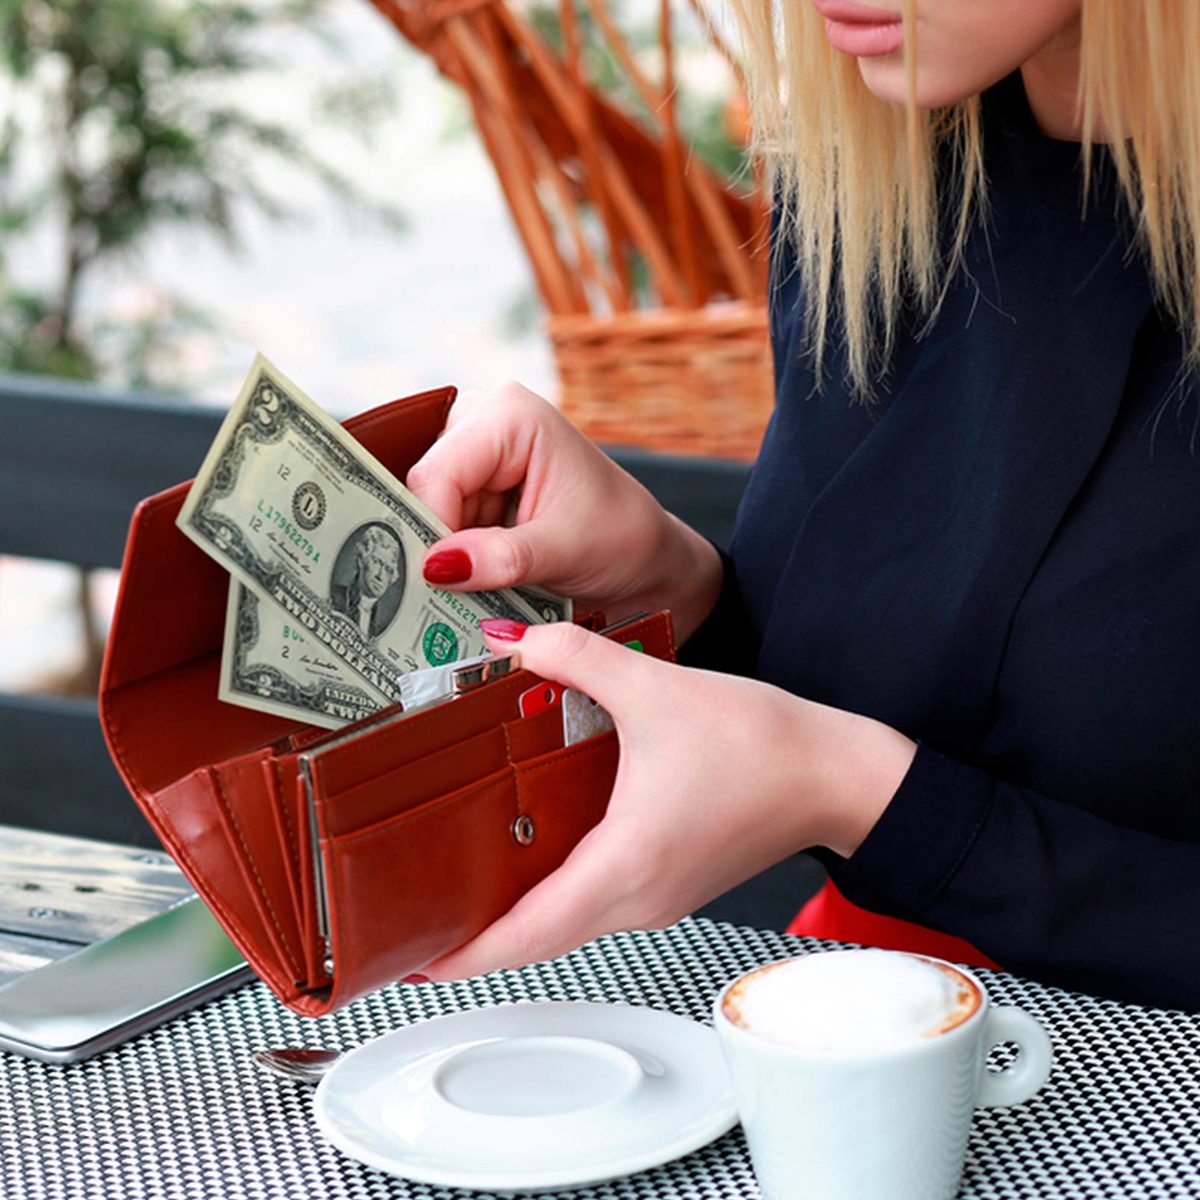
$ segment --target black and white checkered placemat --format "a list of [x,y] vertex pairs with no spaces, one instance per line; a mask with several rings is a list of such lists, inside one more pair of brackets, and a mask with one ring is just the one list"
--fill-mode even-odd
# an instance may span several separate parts
[[[311,1116],[311,1088],[262,1076],[250,1058],[261,1047],[309,1044],[348,1048],[413,1021],[470,1008],[520,1000],[585,1000],[642,1004],[704,1021],[721,984],[753,965],[823,944],[775,933],[688,919],[668,931],[609,936],[554,962],[461,983],[389,987],[317,1022],[299,1019],[280,1006],[261,985],[248,986],[86,1063],[59,1068],[0,1053],[0,1196],[5,1200],[85,1200],[246,1198],[323,1200],[471,1196],[385,1176],[341,1155],[324,1142]],[[1035,1099],[1018,1108],[977,1111],[961,1195],[975,1200],[1200,1197],[1200,1017],[1126,1007],[982,971],[994,1001],[1020,1004],[1047,1025],[1057,1057],[1051,1081]],[[728,1200],[759,1195],[739,1130],[703,1150],[661,1168],[570,1195],[589,1200]]]

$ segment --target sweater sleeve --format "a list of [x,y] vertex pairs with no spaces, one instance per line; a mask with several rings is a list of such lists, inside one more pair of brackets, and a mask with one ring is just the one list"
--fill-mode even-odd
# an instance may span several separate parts
[[857,851],[833,872],[837,885],[850,900],[867,908],[904,917],[965,938],[1008,969],[1051,984],[1148,1005],[1200,1010],[1200,944],[1193,925],[1200,910],[1200,844],[1118,826],[1076,807],[993,778],[983,770],[943,756],[922,743],[895,797]]
[[734,560],[728,552],[713,543],[721,558],[723,571],[721,590],[714,608],[679,651],[678,658],[682,665],[746,676],[755,675],[761,638],[750,616],[739,586]]

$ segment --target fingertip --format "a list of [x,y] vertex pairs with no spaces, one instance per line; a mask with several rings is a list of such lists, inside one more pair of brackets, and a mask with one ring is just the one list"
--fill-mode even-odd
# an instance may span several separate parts
[[470,579],[473,571],[473,565],[470,555],[460,547],[451,547],[443,549],[436,549],[427,555],[423,564],[423,576],[428,583],[438,586],[444,586],[464,583]]
[[461,523],[463,510],[464,494],[453,481],[449,472],[438,466],[434,457],[442,443],[437,443],[407,474],[404,486],[449,529],[457,529]]
[[554,679],[568,687],[583,691],[607,709],[619,723],[619,713],[635,702],[643,683],[640,676],[643,656],[627,650],[618,644],[570,622],[564,621],[531,625],[522,636],[520,653],[523,667],[544,678]]
[[473,386],[467,386],[460,389],[456,394],[455,405],[461,406],[463,409],[486,402],[489,398],[489,394],[485,389]]
[[480,621],[480,628],[486,638],[497,643],[508,644],[521,641],[530,628],[528,623],[505,618],[488,618]]
[[406,984],[431,983],[440,983],[454,980],[461,977],[461,972],[456,972],[452,969],[447,970],[447,965],[455,955],[449,954],[426,965],[419,974],[411,975],[399,981]]

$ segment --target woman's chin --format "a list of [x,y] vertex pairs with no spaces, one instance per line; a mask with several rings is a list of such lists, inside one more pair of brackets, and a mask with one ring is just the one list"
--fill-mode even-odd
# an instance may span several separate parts
[[[952,105],[979,94],[1005,76],[1012,68],[1007,66],[994,78],[990,77],[994,72],[977,77],[964,75],[961,71],[943,73],[925,68],[918,64],[915,101],[918,109],[931,110]],[[881,100],[897,106],[904,106],[908,97],[903,52],[890,55],[858,59],[858,65],[861,77],[868,90]]]

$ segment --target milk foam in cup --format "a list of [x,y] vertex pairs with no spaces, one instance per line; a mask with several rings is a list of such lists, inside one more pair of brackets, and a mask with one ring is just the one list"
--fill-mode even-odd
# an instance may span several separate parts
[[[1040,1089],[1050,1071],[1051,1046],[1043,1028],[1029,1014],[1012,1007],[992,1008],[981,982],[963,968],[929,957],[867,949],[816,953],[762,966],[733,981],[715,1000],[714,1020],[730,1070],[755,1172],[767,1200],[951,1200],[957,1194],[974,1105],[1019,1104]],[[994,1075],[984,1069],[988,1049],[1000,1042],[1016,1042],[1021,1051],[1012,1067]]]
[[755,1035],[815,1053],[870,1053],[908,1045],[948,1031],[971,1017],[981,1004],[982,994],[975,981],[950,964],[879,950],[850,953],[822,953],[771,964],[743,976],[724,993],[723,1012],[731,1022]]

